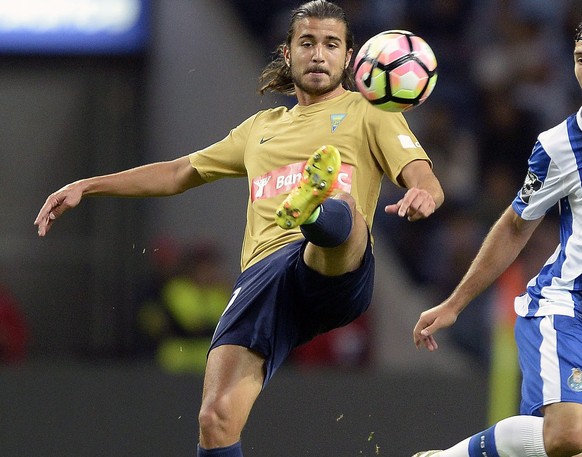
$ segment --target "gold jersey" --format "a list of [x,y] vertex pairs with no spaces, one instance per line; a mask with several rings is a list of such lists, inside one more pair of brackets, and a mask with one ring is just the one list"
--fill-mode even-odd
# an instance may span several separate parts
[[374,107],[358,93],[348,91],[336,98],[307,106],[279,107],[258,112],[233,129],[226,138],[206,148],[189,155],[190,162],[205,181],[209,182],[226,177],[247,177],[249,190],[246,226],[241,255],[241,270],[245,269],[285,245],[302,237],[299,229],[285,230],[276,225],[274,215],[276,208],[299,180],[305,163],[310,154],[322,145],[329,144],[335,145],[341,155],[342,165],[338,178],[337,187],[350,193],[356,200],[358,209],[371,229],[384,173],[395,185],[400,185],[397,178],[405,165],[415,160],[430,160],[401,114],[384,112]]

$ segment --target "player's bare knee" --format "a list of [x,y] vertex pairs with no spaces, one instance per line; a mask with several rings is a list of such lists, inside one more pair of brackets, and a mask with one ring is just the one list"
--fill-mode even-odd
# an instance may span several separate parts
[[576,455],[582,452],[582,423],[571,423],[566,426],[558,428],[556,427],[545,430],[544,437],[544,442],[547,453],[549,457],[566,457]]
[[230,412],[225,401],[218,400],[211,402],[205,402],[204,401],[199,413],[199,423],[201,434],[206,437],[207,440],[216,441],[216,440],[220,441],[222,437],[231,433],[229,417],[230,417]]
[[352,215],[355,215],[356,211],[356,202],[353,196],[350,194],[346,192],[340,192],[335,195],[334,196],[333,198],[345,201],[348,204],[351,211]]

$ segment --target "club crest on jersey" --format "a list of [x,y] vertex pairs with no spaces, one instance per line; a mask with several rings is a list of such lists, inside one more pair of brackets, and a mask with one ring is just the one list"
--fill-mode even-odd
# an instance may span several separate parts
[[332,114],[331,117],[331,133],[334,133],[335,131],[343,120],[344,120],[347,115],[348,114]]
[[572,390],[576,392],[582,392],[582,369],[578,368],[572,368],[572,373],[568,379],[567,383],[571,390]]
[[542,187],[542,181],[537,177],[538,176],[529,169],[523,185],[520,191],[519,195],[521,200],[526,204],[528,204],[531,196]]

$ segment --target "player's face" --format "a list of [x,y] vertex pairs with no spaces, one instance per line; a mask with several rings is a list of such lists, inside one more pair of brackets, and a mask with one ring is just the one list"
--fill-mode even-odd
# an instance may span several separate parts
[[581,88],[582,88],[582,41],[577,41],[575,45],[574,53],[575,69],[575,74]]
[[350,61],[352,50],[346,48],[346,27],[344,23],[335,19],[322,19],[306,18],[296,22],[290,47],[285,47],[284,54],[286,62],[290,67],[293,81],[295,85],[298,99],[313,103],[335,93],[344,91],[341,85],[343,74]]

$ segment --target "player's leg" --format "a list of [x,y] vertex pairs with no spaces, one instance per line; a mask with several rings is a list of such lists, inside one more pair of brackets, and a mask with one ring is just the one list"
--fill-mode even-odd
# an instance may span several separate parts
[[324,202],[323,218],[326,213],[325,206],[330,206],[340,201],[349,211],[338,212],[333,219],[317,221],[322,227],[322,232],[327,226],[331,229],[339,227],[351,227],[346,238],[341,244],[333,247],[322,247],[316,244],[310,239],[309,234],[303,231],[306,238],[309,242],[304,253],[304,261],[311,268],[324,275],[335,276],[356,270],[360,266],[369,238],[368,227],[363,217],[356,209],[355,201],[351,195],[342,192]]
[[262,388],[264,377],[264,358],[256,352],[240,346],[228,345],[223,345],[210,350],[205,375],[201,409],[199,414],[200,434],[200,443],[197,457],[242,457],[242,451],[240,447],[240,435],[253,405]]
[[481,457],[485,455],[489,456],[522,457],[548,457],[544,451],[543,434],[543,417],[525,416],[514,416],[503,420],[485,430],[465,439],[448,449],[439,451],[425,451],[417,453],[412,457]]
[[[470,438],[447,450],[432,454],[418,453],[418,457],[433,455],[437,457],[473,457],[479,455],[479,447],[471,447],[470,440],[482,446],[491,446],[486,455],[505,455],[511,457],[570,457],[582,453],[582,372],[578,375],[576,367],[582,366],[582,360],[579,348],[582,343],[582,326],[577,319],[566,316],[557,315],[529,318],[517,317],[515,333],[523,379],[521,410],[522,414],[539,414],[541,406],[550,398],[554,401],[544,407],[544,418],[524,415],[505,419],[493,427]],[[572,372],[569,378],[562,373]]]
[[[536,329],[541,337],[540,351],[541,359],[540,368],[534,367],[543,381],[539,383],[543,388],[545,397],[550,399],[544,409],[544,440],[546,451],[550,457],[570,456],[582,453],[582,353],[580,349],[582,345],[582,323],[579,319],[567,316],[555,315],[541,318],[538,326],[526,336],[535,335]],[[519,319],[518,323],[523,329],[525,319]],[[526,343],[521,343],[524,348]],[[529,373],[530,378],[534,377]]]
[[582,453],[582,405],[575,403],[556,403],[546,406],[544,416],[544,440],[546,451],[549,457],[568,457]]

